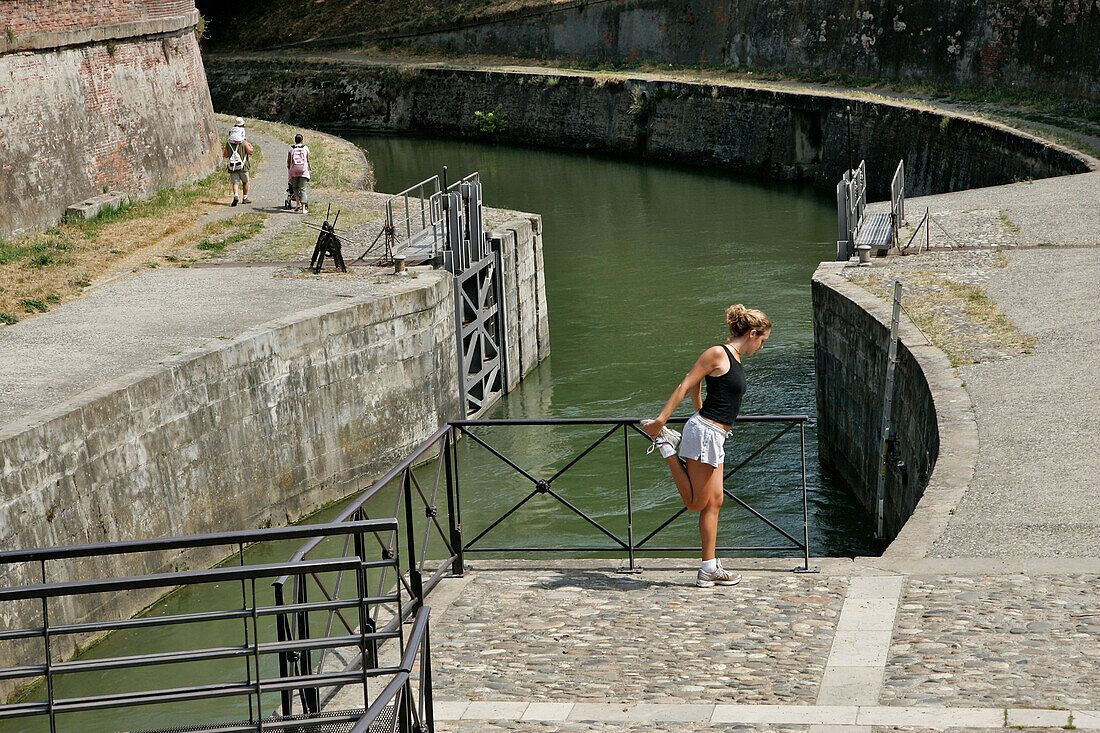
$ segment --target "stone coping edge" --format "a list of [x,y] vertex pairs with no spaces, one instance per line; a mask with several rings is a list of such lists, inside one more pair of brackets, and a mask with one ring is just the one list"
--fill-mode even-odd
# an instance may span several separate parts
[[[1100,558],[1077,557],[1042,558],[1012,556],[996,558],[979,557],[891,559],[880,557],[811,557],[811,563],[823,577],[861,577],[898,575],[917,576],[1018,576],[1096,575],[1100,572]],[[469,571],[460,578],[449,576],[431,595],[433,609],[440,605],[435,599],[441,588],[456,581],[467,580],[482,573],[533,572],[551,572],[577,570],[615,573],[626,566],[626,557],[589,558],[500,559],[467,554],[465,558]],[[750,576],[761,576],[792,573],[802,566],[801,557],[724,557],[723,566]],[[640,577],[644,578],[647,572],[676,572],[695,573],[698,567],[698,557],[654,557],[642,556],[636,558],[636,567],[641,570]]]
[[11,39],[0,33],[0,55],[17,52],[60,49],[67,47],[114,40],[121,40],[166,34],[189,30],[197,26],[200,19],[200,14],[197,9],[173,17],[131,21],[63,31],[39,32],[18,35]]
[[[81,409],[106,396],[122,390],[165,371],[170,371],[202,357],[234,346],[299,322],[358,307],[365,303],[387,297],[390,293],[371,293],[299,311],[250,327],[231,339],[225,340],[212,338],[205,344],[160,360],[154,364],[128,373],[90,389],[57,404],[31,413],[21,420],[0,426],[0,442]],[[407,290],[438,287],[442,278],[438,273],[450,274],[445,271],[418,271],[417,285]]]
[[439,699],[434,701],[433,710],[436,720],[453,721],[479,720],[483,721],[649,723],[725,723],[826,726],[830,729],[849,730],[849,726],[919,726],[939,730],[957,729],[961,727],[1002,730],[1006,727],[1051,728],[1080,728],[1091,729],[1100,724],[1100,710],[1003,707],[755,704],[647,703],[593,699],[505,700],[461,700]]
[[[928,341],[903,312],[899,327],[899,338],[911,354],[924,375],[933,399],[939,436],[939,454],[922,496],[912,514],[881,557],[886,561],[923,558],[946,528],[951,514],[970,485],[975,471],[978,452],[978,430],[970,397],[946,355]],[[814,281],[832,290],[866,312],[888,330],[891,318],[891,305],[850,281],[841,274],[847,262],[822,262],[813,275]]]

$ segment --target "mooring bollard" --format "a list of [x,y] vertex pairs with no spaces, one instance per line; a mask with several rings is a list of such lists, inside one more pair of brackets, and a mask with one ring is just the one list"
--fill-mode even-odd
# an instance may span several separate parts
[[394,263],[394,274],[400,274],[405,272],[406,257],[403,255],[394,255],[393,259]]
[[856,247],[858,258],[859,266],[870,266],[871,262],[871,254],[872,246],[865,244],[861,244]]

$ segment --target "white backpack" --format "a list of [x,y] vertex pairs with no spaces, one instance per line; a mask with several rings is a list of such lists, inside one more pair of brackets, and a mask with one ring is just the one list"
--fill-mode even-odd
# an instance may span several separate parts
[[227,162],[227,168],[230,172],[243,170],[244,166],[244,161],[239,150],[240,144],[233,144],[231,148],[231,154]]

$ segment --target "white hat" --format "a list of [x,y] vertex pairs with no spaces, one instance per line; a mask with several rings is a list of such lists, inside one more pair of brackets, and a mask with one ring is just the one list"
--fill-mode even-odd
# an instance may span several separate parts
[[235,120],[235,125],[239,127],[243,127],[245,124],[245,122],[243,118],[238,116]]
[[245,137],[245,131],[243,127],[233,127],[230,131],[228,139],[230,143],[239,143],[244,141]]

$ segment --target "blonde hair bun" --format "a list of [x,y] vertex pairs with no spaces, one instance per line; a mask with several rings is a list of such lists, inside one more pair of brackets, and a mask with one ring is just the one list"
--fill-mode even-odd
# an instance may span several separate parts
[[742,336],[754,330],[761,334],[770,331],[772,327],[771,321],[762,310],[748,308],[742,304],[738,303],[729,307],[726,312],[726,319],[731,339]]

